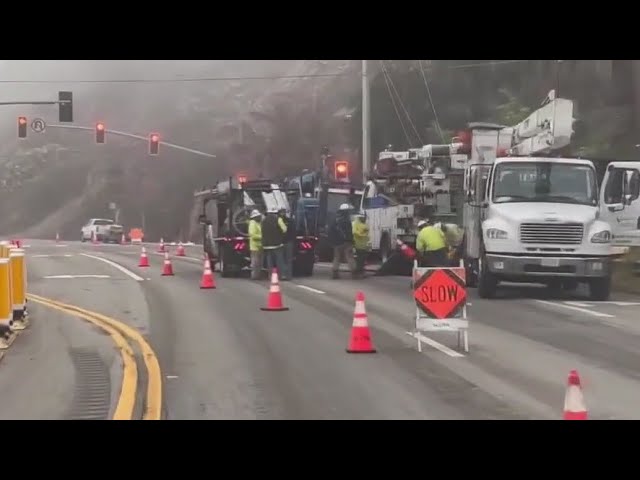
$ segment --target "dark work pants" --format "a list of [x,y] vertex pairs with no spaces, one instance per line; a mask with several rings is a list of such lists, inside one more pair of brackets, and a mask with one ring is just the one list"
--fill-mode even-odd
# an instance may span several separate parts
[[420,267],[446,267],[450,266],[449,259],[447,255],[447,248],[437,250],[424,252],[421,252],[419,263]]
[[356,269],[355,270],[356,273],[362,274],[364,273],[365,263],[366,258],[368,254],[368,250],[362,250],[356,249],[355,252]]
[[287,274],[284,259],[284,246],[280,246],[276,248],[263,248],[263,252],[266,259],[269,278],[271,274],[274,267],[277,268],[278,274],[278,279],[285,279]]

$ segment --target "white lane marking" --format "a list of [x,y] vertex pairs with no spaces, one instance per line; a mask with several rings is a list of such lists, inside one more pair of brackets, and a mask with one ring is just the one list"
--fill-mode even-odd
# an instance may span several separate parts
[[596,317],[607,318],[615,318],[615,316],[613,315],[603,313],[592,310],[587,309],[565,304],[552,302],[543,300],[535,300],[536,302],[552,306],[560,307],[577,311],[591,315]]
[[58,244],[54,246],[58,247],[68,247],[68,245],[64,244]]
[[427,337],[420,333],[416,333],[407,331],[406,334],[414,338],[419,339],[423,343],[425,343],[442,352],[452,357],[457,358],[464,357],[465,355],[453,350],[446,346],[432,339]]
[[103,279],[108,278],[112,278],[108,275],[92,275],[88,274],[86,275],[82,274],[84,275],[52,275],[43,277],[43,278],[48,279],[66,279],[87,278],[99,278]]
[[38,254],[34,255],[31,255],[30,258],[45,258],[58,257],[56,258],[64,257],[68,258],[74,256],[71,254]]
[[605,301],[601,302],[597,302],[599,303],[610,304],[618,306],[636,306],[640,305],[640,302],[632,302],[614,301]]
[[563,302],[567,305],[571,305],[577,307],[590,308],[594,306],[591,304],[579,302],[569,301],[567,301]]
[[131,278],[137,281],[144,281],[144,279],[133,272],[120,265],[105,258],[92,255],[83,253],[81,255],[103,262],[117,269]]
[[167,375],[166,378],[169,379],[176,379],[179,377],[175,375]]
[[315,288],[300,284],[294,284],[298,287],[315,293],[321,294],[325,294],[327,293],[323,291]]

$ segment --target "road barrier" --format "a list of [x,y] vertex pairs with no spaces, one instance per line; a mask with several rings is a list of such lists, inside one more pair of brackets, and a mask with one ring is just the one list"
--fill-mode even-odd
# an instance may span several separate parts
[[25,256],[25,251],[3,240],[0,244],[0,351],[8,348],[15,337],[14,332],[23,330],[27,327],[26,304],[27,278]]
[[26,328],[26,319],[25,315],[26,301],[26,276],[25,253],[24,249],[12,248],[9,253],[11,280],[11,295],[13,327],[14,330],[21,330]]

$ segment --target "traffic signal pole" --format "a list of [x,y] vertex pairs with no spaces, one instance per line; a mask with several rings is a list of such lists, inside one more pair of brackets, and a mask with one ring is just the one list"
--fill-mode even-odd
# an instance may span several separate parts
[[[189,148],[179,145],[161,141],[157,143],[168,147],[211,158],[217,158],[216,155]],[[132,138],[142,140],[146,142],[150,141],[148,137],[138,135],[127,132],[105,129],[104,131],[110,134]],[[52,124],[54,125],[47,125],[47,128],[54,128],[78,130],[95,131],[95,127],[91,127],[67,125]]]

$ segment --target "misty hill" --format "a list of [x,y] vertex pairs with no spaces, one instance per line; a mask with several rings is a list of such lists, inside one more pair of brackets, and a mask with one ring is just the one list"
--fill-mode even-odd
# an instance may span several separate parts
[[[218,155],[214,160],[161,146],[161,156],[148,157],[146,142],[107,135],[107,145],[95,145],[93,133],[49,128],[44,135],[29,132],[28,140],[17,142],[15,118],[20,114],[44,117],[51,125],[57,123],[57,107],[6,107],[0,122],[0,201],[3,205],[0,234],[17,233],[52,238],[57,230],[67,238],[77,238],[81,225],[91,216],[109,216],[109,201],[121,206],[121,220],[127,227],[144,225],[149,238],[187,236],[195,230],[191,215],[193,189],[242,170],[250,174],[278,175],[314,165],[321,147],[328,144],[334,151],[351,150],[357,157],[361,140],[360,61],[4,61],[0,66],[3,80],[58,80],[62,83],[0,83],[2,100],[55,100],[58,90],[74,90],[75,125],[91,126],[101,120],[110,128],[146,136],[151,130],[161,133],[163,140]],[[476,60],[426,61],[371,61],[372,151],[374,155],[390,143],[399,149],[447,140],[468,121],[518,122],[537,106],[551,88],[557,88],[561,96],[575,100],[578,119],[573,153],[598,158],[634,158],[638,116],[637,61],[480,61]],[[107,80],[111,79],[182,80],[170,82],[141,82],[63,83],[72,80]],[[305,78],[245,79],[278,76],[309,76]],[[235,80],[213,80],[231,76]],[[313,76],[337,73],[341,76]],[[184,81],[198,77],[204,81]]]

